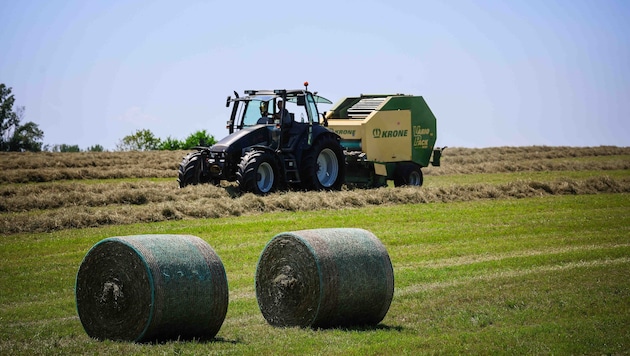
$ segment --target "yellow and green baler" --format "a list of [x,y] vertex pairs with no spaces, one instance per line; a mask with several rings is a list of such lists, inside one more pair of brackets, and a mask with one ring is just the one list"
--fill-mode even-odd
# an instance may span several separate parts
[[346,159],[346,184],[364,187],[377,187],[387,185],[387,180],[393,180],[395,186],[410,185],[422,185],[423,179],[421,168],[430,165],[439,166],[443,148],[434,148],[437,137],[435,117],[422,96],[415,96],[398,94],[388,95],[364,95],[344,98],[338,102],[327,112],[325,117],[328,127],[340,136]]

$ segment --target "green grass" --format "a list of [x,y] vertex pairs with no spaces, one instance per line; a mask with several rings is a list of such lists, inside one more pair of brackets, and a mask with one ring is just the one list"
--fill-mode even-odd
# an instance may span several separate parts
[[[626,193],[535,198],[370,207],[332,211],[288,212],[216,219],[204,219],[69,230],[43,234],[21,234],[1,236],[0,249],[0,354],[273,354],[616,354],[630,351],[630,196]],[[143,345],[129,343],[91,340],[84,332],[76,312],[73,291],[76,273],[83,257],[95,243],[106,237],[151,233],[193,234],[206,240],[220,256],[226,268],[230,292],[230,302],[227,317],[215,341],[204,343],[193,341]],[[254,291],[254,273],[257,260],[266,243],[279,232],[324,227],[359,227],[372,231],[387,246],[395,271],[395,294],[390,310],[381,324],[374,328],[316,330],[295,328],[274,328],[267,324],[258,309]]]

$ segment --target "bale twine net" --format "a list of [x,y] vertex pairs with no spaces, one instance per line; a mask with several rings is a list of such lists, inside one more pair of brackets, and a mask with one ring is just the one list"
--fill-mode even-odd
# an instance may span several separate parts
[[367,230],[359,229],[336,228],[297,231],[278,234],[267,244],[260,257],[257,265],[255,283],[257,301],[261,311],[268,323],[275,326],[328,327],[366,325],[375,325],[382,321],[386,314],[392,301],[394,289],[394,278],[392,264],[386,249],[377,237]]
[[81,323],[89,336],[101,340],[106,339],[141,342],[174,339],[208,339],[215,336],[224,321],[228,304],[228,288],[225,270],[219,257],[207,243],[198,237],[185,235],[138,235],[134,236],[113,237],[102,240],[91,248],[84,258],[77,273],[75,291],[77,309]]

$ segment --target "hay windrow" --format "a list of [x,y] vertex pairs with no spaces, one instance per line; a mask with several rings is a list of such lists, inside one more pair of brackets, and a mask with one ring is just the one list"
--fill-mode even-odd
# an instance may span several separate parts
[[[20,209],[7,205],[7,202],[19,202],[18,197],[0,201],[0,231],[4,234],[31,232],[45,232],[73,228],[79,228],[184,219],[215,218],[287,211],[311,211],[325,209],[343,209],[382,205],[469,201],[491,199],[508,199],[555,195],[614,193],[630,193],[630,179],[614,179],[607,176],[600,176],[583,180],[563,179],[547,182],[521,180],[499,185],[488,184],[456,185],[444,187],[411,187],[345,190],[340,192],[285,192],[259,197],[248,194],[232,199],[227,189],[207,185],[193,186],[182,189],[159,183],[160,189],[143,184],[114,185],[117,190],[111,196],[105,191],[84,199],[80,195],[53,193],[49,197],[45,192],[34,197],[35,201],[27,204],[16,203]],[[38,202],[53,207],[55,200],[64,201],[76,198],[75,204],[68,201],[57,207],[43,209],[38,206]],[[104,187],[95,187],[95,192]]]
[[18,169],[35,170],[74,168],[105,168],[109,167],[123,169],[129,167],[139,167],[159,169],[177,169],[177,166],[187,152],[185,151],[147,151],[143,152],[133,151],[127,152],[69,152],[63,153],[41,152],[34,153],[32,152],[2,152],[2,158],[0,161],[0,170],[13,170]]
[[[25,152],[21,153],[7,152],[0,153],[0,183],[10,183],[49,182],[67,180],[101,179],[158,178],[177,178],[177,170],[180,162],[188,151],[147,151],[145,152],[94,152],[60,153],[43,152],[35,153]],[[503,147],[476,149],[460,148],[447,148],[443,154],[441,167],[428,167],[424,170],[426,175],[545,171],[586,170],[611,170],[630,169],[630,147],[601,146],[597,147],[573,147],[528,146],[524,147]]]
[[[178,188],[176,180],[178,163],[186,152],[181,151],[64,153],[0,153],[0,214],[0,233],[43,232],[64,229],[184,219],[211,218],[257,214],[272,212],[359,208],[377,205],[408,204],[518,198],[564,194],[630,193],[630,175],[620,177],[617,172],[630,170],[630,148],[605,146],[584,148],[532,146],[476,149],[448,148],[444,153],[441,167],[427,167],[422,170],[427,176],[458,175],[485,173],[569,171],[602,171],[601,176],[575,179],[562,178],[555,181],[538,181],[534,179],[517,179],[508,183],[458,184],[417,188],[345,189],[339,192],[280,192],[266,196],[240,195],[232,182],[218,187],[208,184]],[[613,169],[617,171],[615,179],[606,175],[606,171]],[[138,178],[161,178],[169,180],[128,180]],[[85,179],[99,179],[96,183]]]

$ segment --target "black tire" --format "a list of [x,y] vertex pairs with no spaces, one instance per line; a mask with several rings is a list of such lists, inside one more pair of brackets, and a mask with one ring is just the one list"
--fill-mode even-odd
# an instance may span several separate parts
[[395,187],[406,186],[422,186],[423,182],[423,175],[420,166],[414,163],[400,163],[397,167],[394,176],[394,183]]
[[264,195],[275,191],[280,177],[277,163],[274,155],[270,152],[253,150],[245,154],[238,166],[237,179],[241,192],[250,192],[259,195]]
[[188,185],[196,185],[202,183],[207,183],[211,180],[207,172],[203,172],[202,163],[206,156],[201,150],[196,152],[192,152],[185,156],[180,164],[178,171],[178,179],[179,187],[182,188]]
[[324,134],[319,136],[309,150],[305,152],[302,161],[300,172],[303,187],[308,190],[340,190],[345,180],[345,158],[343,153],[343,149],[336,137],[328,134]]

